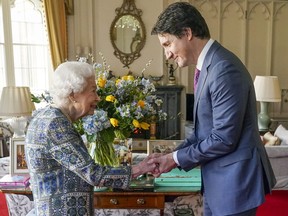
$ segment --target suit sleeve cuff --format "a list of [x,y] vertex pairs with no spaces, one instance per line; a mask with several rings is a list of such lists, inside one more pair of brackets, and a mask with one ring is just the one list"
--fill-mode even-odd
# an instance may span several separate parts
[[177,165],[178,166],[180,166],[177,156],[177,152],[179,151],[174,151],[172,157],[173,155],[173,159]]

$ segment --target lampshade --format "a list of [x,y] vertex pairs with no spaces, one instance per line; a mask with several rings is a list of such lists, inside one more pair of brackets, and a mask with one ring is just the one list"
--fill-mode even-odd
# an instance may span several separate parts
[[14,132],[13,137],[24,137],[25,135],[25,130],[27,123],[27,116],[31,116],[32,112],[35,108],[34,104],[31,100],[31,95],[29,87],[22,87],[8,86],[10,87],[5,87],[2,89],[2,93],[0,103],[0,116],[9,117],[7,116],[12,117],[9,121],[8,123],[12,126]]
[[0,103],[0,116],[6,116],[4,117],[11,116],[15,117],[24,116],[31,116],[32,111],[35,109],[34,103],[31,100],[31,95],[29,87],[20,87],[11,86],[7,87],[3,87],[2,92]]
[[260,131],[267,131],[269,130],[269,126],[271,121],[269,116],[268,107],[269,102],[281,102],[281,92],[278,77],[274,76],[256,76],[254,81],[254,85],[256,96],[256,100],[260,102],[260,112],[258,115],[258,127]]
[[279,83],[278,78],[277,76],[256,76],[254,82],[254,86],[256,95],[256,99],[257,101],[268,102],[281,102],[281,92]]

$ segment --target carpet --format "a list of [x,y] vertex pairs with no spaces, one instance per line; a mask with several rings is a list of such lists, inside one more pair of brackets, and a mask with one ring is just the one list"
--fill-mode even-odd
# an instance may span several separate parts
[[272,216],[270,215],[277,216],[281,216],[288,215],[288,205],[287,207],[288,199],[288,190],[273,190],[271,195],[266,195],[266,199],[265,203],[260,206],[257,211],[257,216]]

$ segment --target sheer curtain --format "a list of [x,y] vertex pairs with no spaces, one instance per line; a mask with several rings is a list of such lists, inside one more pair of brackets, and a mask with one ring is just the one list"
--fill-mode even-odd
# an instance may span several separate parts
[[35,1],[17,0],[11,7],[11,17],[13,45],[14,66],[15,80],[16,87],[23,85],[28,86],[32,89],[40,89],[43,87],[48,88],[48,84],[47,80],[49,80],[47,69],[47,65],[49,65],[50,58],[48,49],[48,43],[46,31],[44,26],[44,22],[41,9],[43,5],[39,4],[37,5]]

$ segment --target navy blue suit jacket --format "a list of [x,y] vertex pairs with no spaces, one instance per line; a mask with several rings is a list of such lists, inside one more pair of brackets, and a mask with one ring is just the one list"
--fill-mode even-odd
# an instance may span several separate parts
[[190,137],[186,139],[183,144],[178,147],[177,157],[181,168],[185,170],[189,170],[201,164],[204,193],[208,203],[213,212],[219,215],[231,214],[241,212],[258,206],[265,201],[265,193],[269,193],[276,182],[274,174],[264,147],[261,141],[257,124],[257,114],[255,94],[252,78],[246,68],[238,58],[232,53],[215,41],[210,48],[205,58],[201,71],[195,95],[194,116],[194,131]]

